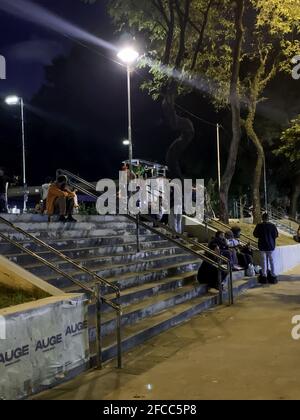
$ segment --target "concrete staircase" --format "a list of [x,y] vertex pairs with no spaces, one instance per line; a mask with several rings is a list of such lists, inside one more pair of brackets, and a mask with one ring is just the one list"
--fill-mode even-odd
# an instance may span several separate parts
[[[19,216],[7,215],[6,219],[34,235],[94,272],[120,287],[121,291],[121,303],[123,307],[122,324],[122,347],[125,351],[166,330],[187,320],[199,313],[218,304],[218,293],[208,293],[206,285],[199,285],[195,278],[201,260],[160,236],[142,228],[140,237],[141,251],[136,253],[136,226],[125,217],[115,216],[78,216],[78,224],[67,224],[47,223],[47,217],[28,215]],[[28,255],[20,253],[16,247],[0,240],[0,253],[24,268],[67,293],[81,292],[80,288]],[[63,261],[5,225],[0,223],[0,231],[15,239],[24,246],[54,263],[60,268],[82,282],[86,282],[89,286],[93,285],[89,275],[79,271],[68,263]],[[103,304],[102,324],[103,346],[104,344],[103,361],[108,360],[116,356],[116,325],[115,312],[109,307]],[[234,294],[238,295],[245,290],[256,285],[256,278],[244,278],[244,272],[234,273]],[[112,300],[111,289],[102,286],[102,293]]]

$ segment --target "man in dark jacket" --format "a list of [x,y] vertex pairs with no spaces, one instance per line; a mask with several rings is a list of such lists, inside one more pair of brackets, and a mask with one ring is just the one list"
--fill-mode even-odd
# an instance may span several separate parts
[[263,222],[257,225],[254,231],[254,235],[258,240],[258,246],[261,254],[262,270],[262,275],[259,281],[263,284],[266,284],[268,281],[268,266],[270,263],[270,269],[271,273],[270,284],[276,284],[277,280],[275,270],[274,252],[276,248],[276,240],[279,235],[277,228],[274,224],[270,223],[268,214],[266,212],[263,216]]

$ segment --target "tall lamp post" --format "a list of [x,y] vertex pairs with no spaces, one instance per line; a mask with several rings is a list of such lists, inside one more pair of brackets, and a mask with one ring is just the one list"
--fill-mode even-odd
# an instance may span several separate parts
[[22,157],[23,179],[23,184],[24,192],[23,190],[24,196],[23,194],[24,199],[23,204],[23,212],[25,213],[27,210],[27,196],[26,189],[27,185],[26,176],[26,165],[25,144],[25,135],[24,114],[24,103],[23,98],[16,96],[9,96],[5,99],[5,103],[10,106],[13,106],[20,105],[21,113],[21,121],[22,143]]
[[132,127],[132,119],[131,96],[131,74],[132,66],[138,59],[139,53],[133,49],[128,47],[123,49],[118,53],[118,57],[127,67],[127,82],[128,104],[128,137],[129,155],[130,175],[132,172],[133,150]]

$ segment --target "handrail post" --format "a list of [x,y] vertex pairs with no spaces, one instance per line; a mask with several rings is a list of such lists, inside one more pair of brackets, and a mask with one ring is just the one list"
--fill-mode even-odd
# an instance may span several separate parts
[[120,306],[119,309],[117,312],[117,343],[118,361],[118,369],[122,369],[122,344],[121,325],[121,318],[122,314]]
[[97,283],[95,287],[96,308],[96,335],[97,355],[97,368],[101,369],[102,367],[102,344],[101,323],[101,309],[102,311],[101,304],[101,287],[99,283]]
[[222,305],[223,303],[223,291],[222,276],[222,272],[220,268],[219,267],[218,274],[218,278],[219,294],[219,305]]
[[229,281],[229,286],[228,291],[229,297],[228,295],[229,302],[229,306],[233,305],[234,303],[234,299],[233,282],[233,276],[232,267],[229,261],[228,263]]
[[136,233],[137,249],[138,254],[140,251],[140,214],[138,214],[136,218]]

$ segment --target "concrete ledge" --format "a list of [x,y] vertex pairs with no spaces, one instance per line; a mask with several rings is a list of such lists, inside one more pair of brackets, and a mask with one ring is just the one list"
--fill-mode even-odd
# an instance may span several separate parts
[[294,268],[298,265],[300,264],[300,245],[298,244],[299,245],[295,245],[280,247],[278,247],[275,252],[276,269],[276,273],[281,274],[282,274]]
[[[277,275],[280,275],[294,268],[300,264],[300,245],[295,244],[295,245],[277,247],[275,251],[275,270]],[[261,265],[259,250],[255,254],[255,263]]]
[[38,277],[25,270],[19,266],[2,256],[0,256],[0,283],[6,287],[13,289],[19,289],[36,294],[44,293],[51,296],[61,296],[62,292],[58,289],[42,280]]

